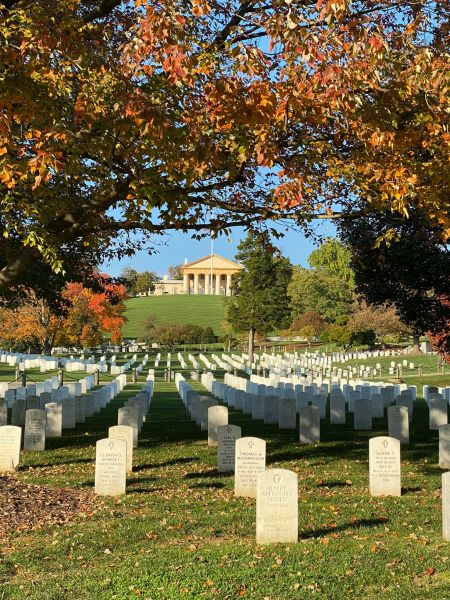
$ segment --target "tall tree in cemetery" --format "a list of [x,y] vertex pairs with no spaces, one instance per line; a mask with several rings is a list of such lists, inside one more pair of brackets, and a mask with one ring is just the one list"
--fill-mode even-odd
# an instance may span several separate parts
[[420,210],[416,210],[402,218],[393,214],[375,213],[367,209],[359,218],[340,224],[340,235],[352,250],[352,267],[354,271],[357,290],[367,301],[378,307],[386,303],[394,305],[402,322],[411,327],[414,333],[414,344],[418,347],[420,335],[429,332],[433,334],[442,334],[449,330],[450,314],[450,306],[447,301],[450,282],[450,252],[443,240],[442,226],[431,227]]
[[113,343],[120,341],[122,327],[126,321],[124,300],[126,296],[125,286],[117,284],[106,276],[96,273],[97,283],[95,290],[84,287],[81,283],[70,283],[61,291],[61,306],[48,303],[43,299],[36,296],[33,292],[22,290],[21,303],[17,306],[0,308],[0,339],[2,344],[15,348],[22,348],[27,345],[48,355],[54,345],[65,345],[81,347],[89,347],[96,346],[102,342],[105,335],[109,335]]
[[304,2],[194,1],[190,3],[148,0],[54,0],[2,0],[0,15],[0,293],[21,281],[32,287],[35,266],[44,264],[64,277],[73,244],[110,256],[127,256],[143,245],[154,246],[154,235],[177,229],[203,235],[205,230],[224,231],[234,225],[248,225],[286,218],[308,231],[314,219],[352,219],[359,214],[361,201],[382,213],[404,215],[421,206],[422,216],[448,236],[450,222],[448,165],[450,141],[448,130],[448,18],[450,0],[413,2],[393,0],[308,0]]
[[272,330],[286,326],[289,322],[290,310],[289,302],[286,291],[292,274],[292,269],[288,259],[280,255],[278,251],[272,244],[268,232],[250,232],[244,240],[239,244],[236,258],[245,268],[232,276],[232,296],[226,299],[226,318],[236,332],[248,332],[248,346],[249,362],[253,363],[254,341],[256,333],[265,335]]
[[350,313],[354,292],[354,276],[350,265],[351,253],[349,249],[345,247],[340,240],[329,238],[308,256],[308,262],[311,268],[307,269],[300,266],[294,267],[292,279],[288,288],[288,292],[291,302],[293,321],[297,320],[302,315],[312,312],[316,312],[329,323],[346,319]]

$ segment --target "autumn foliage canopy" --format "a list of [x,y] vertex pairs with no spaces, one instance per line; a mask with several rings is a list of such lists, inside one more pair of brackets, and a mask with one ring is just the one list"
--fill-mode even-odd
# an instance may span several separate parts
[[65,314],[55,314],[47,303],[29,291],[20,307],[14,309],[8,308],[0,309],[1,343],[9,346],[28,345],[49,352],[53,346],[93,347],[99,345],[107,334],[113,343],[118,343],[121,339],[121,330],[126,320],[124,315],[126,294],[124,286],[112,283],[107,276],[100,276],[104,292],[96,293],[78,283],[69,283],[62,293],[66,309]]
[[450,227],[449,133],[448,128],[450,71],[448,67],[449,1],[335,0],[269,2],[228,0],[180,2],[172,0],[55,0],[3,0],[0,15],[0,291],[9,287],[41,260],[56,270],[64,270],[63,250],[75,241],[113,256],[132,252],[137,245],[130,232],[141,231],[151,236],[172,229],[199,231],[227,229],[231,225],[253,225],[269,220],[290,219],[306,229],[314,218],[349,219],[369,207],[406,216],[413,205],[432,223],[439,224],[447,238]]

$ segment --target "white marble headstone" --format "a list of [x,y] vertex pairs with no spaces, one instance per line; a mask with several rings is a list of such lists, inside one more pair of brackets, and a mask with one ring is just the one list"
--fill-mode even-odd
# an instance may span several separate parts
[[62,436],[62,403],[53,402],[45,405],[46,417],[46,437],[50,438]]
[[24,450],[29,451],[45,451],[46,427],[46,411],[38,409],[30,409],[26,411],[24,438]]
[[298,539],[298,477],[296,473],[285,469],[269,469],[258,474],[257,479],[256,510],[256,542],[260,544],[283,543],[296,543]]
[[229,424],[227,425],[218,426],[217,431],[217,448],[218,470],[220,472],[233,472],[235,467],[235,441],[241,438],[241,428],[238,426]]
[[439,427],[439,464],[440,468],[450,469],[450,425],[446,424]]
[[22,428],[12,425],[0,426],[0,473],[16,470],[20,462],[20,452]]
[[121,439],[106,438],[98,441],[96,445],[95,484],[95,493],[104,496],[117,496],[125,493],[126,487],[127,443]]
[[236,440],[235,449],[235,496],[243,496],[255,498],[256,494],[257,474],[265,470],[266,452],[266,442],[261,439],[253,437],[246,437]]
[[400,451],[400,441],[391,437],[385,436],[381,436],[370,439],[369,444],[369,485],[371,496],[401,496],[401,490]]
[[305,406],[300,408],[299,419],[299,438],[300,444],[312,444],[320,442],[320,409],[316,406]]
[[448,423],[448,416],[447,412],[448,408],[448,403],[445,399],[435,398],[430,400],[429,422],[429,426],[430,430],[438,430],[440,426]]
[[450,542],[450,471],[442,475],[442,515],[443,535],[443,539]]
[[224,406],[217,406],[210,406],[208,409],[208,446],[217,446],[217,430],[219,426],[228,425],[228,408]]
[[108,428],[108,437],[114,439],[122,440],[126,442],[126,456],[127,472],[132,472],[133,460],[133,428],[129,426],[122,425],[113,426]]
[[388,407],[387,411],[388,419],[388,429],[390,437],[398,439],[401,444],[405,445],[409,444],[409,424],[408,409],[406,406],[397,405]]

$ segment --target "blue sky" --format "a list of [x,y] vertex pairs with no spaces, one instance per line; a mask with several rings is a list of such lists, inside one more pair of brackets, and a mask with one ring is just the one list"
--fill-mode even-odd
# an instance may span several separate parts
[[[210,253],[211,245],[209,237],[199,241],[192,239],[190,235],[179,232],[173,232],[165,236],[164,245],[161,238],[157,238],[155,246],[157,253],[150,255],[145,251],[136,253],[134,257],[127,257],[120,261],[116,260],[104,263],[101,268],[112,276],[118,276],[124,266],[130,266],[138,271],[152,270],[161,276],[167,273],[167,269],[170,265],[183,263],[185,258],[190,262]],[[287,230],[277,227],[286,234],[283,238],[274,241],[275,245],[280,248],[284,256],[288,257],[292,263],[307,266],[307,257],[316,246],[313,240],[305,238],[302,232],[291,230]],[[230,237],[220,236],[214,242],[214,252],[228,258],[233,259],[239,242],[245,235],[245,231],[241,228],[234,228],[231,233]],[[318,234],[323,236],[335,235],[335,229],[331,223],[319,223],[315,229]]]

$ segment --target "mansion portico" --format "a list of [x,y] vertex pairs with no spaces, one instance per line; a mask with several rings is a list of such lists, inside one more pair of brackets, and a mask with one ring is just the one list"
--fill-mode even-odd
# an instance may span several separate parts
[[215,254],[211,254],[192,262],[186,262],[182,267],[183,279],[170,279],[166,275],[156,283],[154,291],[150,291],[146,294],[140,295],[155,295],[159,296],[164,295],[186,294],[207,295],[230,295],[231,291],[231,281],[232,275],[243,268],[240,264]]
[[240,264],[215,254],[211,254],[195,261],[183,265],[183,294],[223,295],[229,296],[231,292],[231,276],[243,268]]

